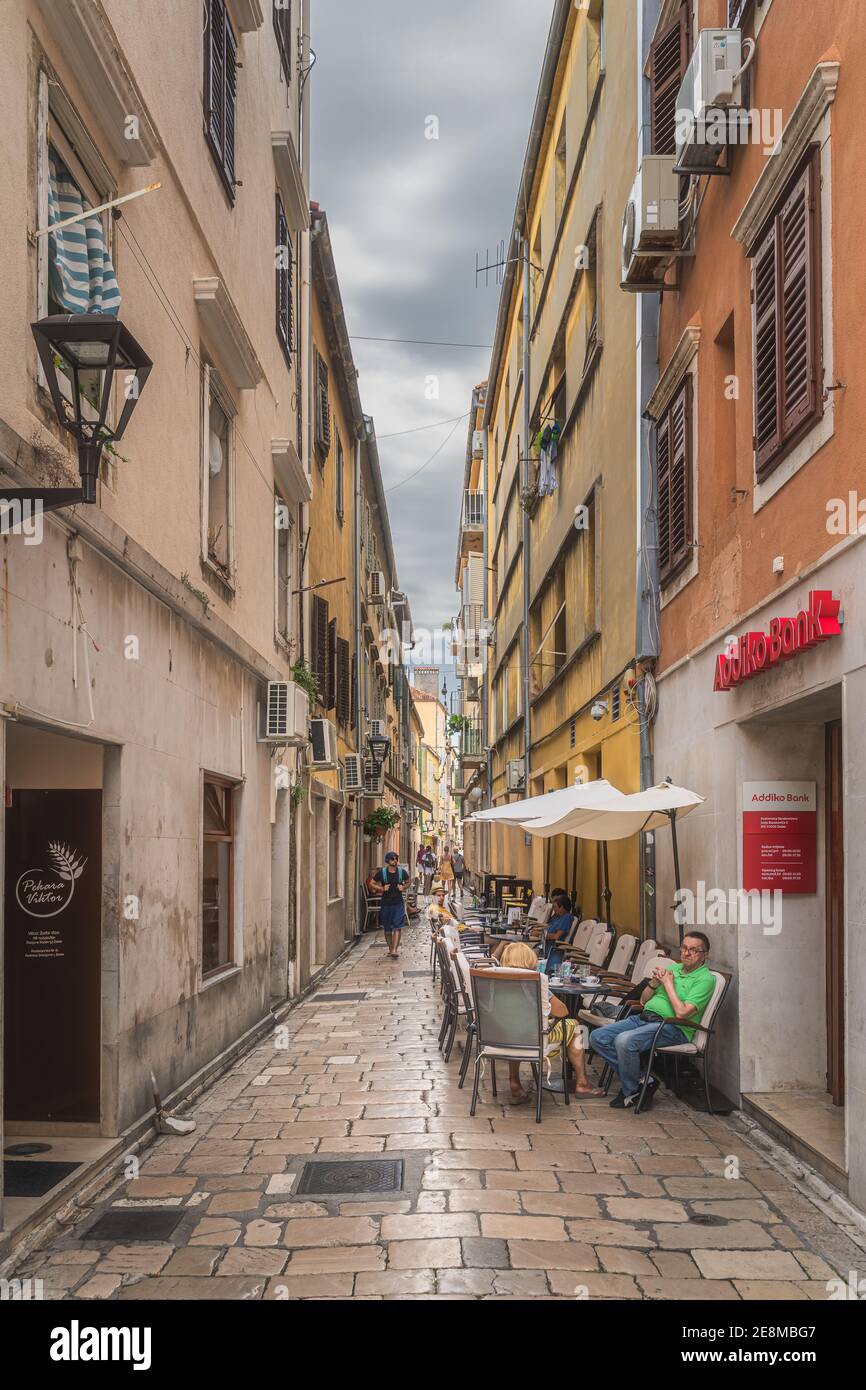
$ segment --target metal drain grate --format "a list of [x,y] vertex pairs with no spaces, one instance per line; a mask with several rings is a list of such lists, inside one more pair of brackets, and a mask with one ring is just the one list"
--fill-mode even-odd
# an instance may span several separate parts
[[300,1194],[377,1193],[401,1191],[403,1184],[403,1160],[392,1160],[363,1159],[351,1161],[326,1161],[306,1163],[296,1190]]
[[163,1241],[169,1238],[185,1214],[183,1210],[152,1209],[141,1211],[123,1209],[109,1211],[100,1216],[84,1234],[84,1240],[138,1241]]
[[315,994],[310,1002],[316,1003],[331,1002],[348,1002],[365,1000],[367,996],[366,992],[348,992],[344,993]]
[[429,977],[432,975],[429,969],[427,970],[421,970],[403,971],[402,973],[404,978]]
[[14,1159],[3,1166],[3,1189],[6,1197],[41,1197],[49,1192],[71,1173],[82,1166],[80,1162],[70,1162],[23,1159]]
[[3,1151],[5,1156],[16,1157],[24,1157],[49,1152],[52,1147],[50,1144],[42,1142],[23,1142],[11,1144],[5,1147]]

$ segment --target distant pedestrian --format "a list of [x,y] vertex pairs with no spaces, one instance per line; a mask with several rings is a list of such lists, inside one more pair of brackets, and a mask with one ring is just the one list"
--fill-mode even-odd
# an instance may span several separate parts
[[465,861],[464,856],[459,846],[454,852],[452,856],[452,862],[457,890],[462,898],[463,885],[465,869]]
[[389,957],[398,957],[402,930],[408,925],[404,897],[409,881],[409,870],[399,867],[399,855],[394,851],[390,851],[386,854],[384,867],[378,870],[373,877],[382,890],[380,901],[379,923],[385,933]]
[[451,851],[449,846],[445,844],[438,866],[438,876],[447,895],[453,891],[454,873]]
[[425,897],[429,897],[432,890],[433,879],[437,866],[436,856],[430,846],[424,847],[423,866],[423,893]]

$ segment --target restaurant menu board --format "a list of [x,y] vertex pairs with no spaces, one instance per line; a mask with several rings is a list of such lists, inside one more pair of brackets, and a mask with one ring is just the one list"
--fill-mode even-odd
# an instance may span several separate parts
[[747,890],[766,890],[792,894],[813,894],[817,892],[817,816],[816,783],[812,781],[786,781],[782,782],[743,782],[743,887]]

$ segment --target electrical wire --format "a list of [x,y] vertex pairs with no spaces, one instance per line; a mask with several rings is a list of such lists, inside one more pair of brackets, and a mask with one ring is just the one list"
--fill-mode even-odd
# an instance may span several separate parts
[[359,335],[349,335],[350,339],[354,341],[383,342],[410,345],[419,345],[490,351],[492,345],[435,340],[417,340],[394,337]]
[[447,424],[457,423],[466,419],[471,412],[466,412],[464,415],[434,422],[430,424],[411,428],[386,434],[377,434],[377,440],[379,441],[412,433],[420,432]]
[[[388,488],[385,489],[386,493],[392,492],[403,486],[414,479],[432,463],[452,437],[456,430],[460,420],[459,418],[454,424],[446,437],[430,457],[413,473],[406,478]],[[460,418],[466,419],[467,415]]]

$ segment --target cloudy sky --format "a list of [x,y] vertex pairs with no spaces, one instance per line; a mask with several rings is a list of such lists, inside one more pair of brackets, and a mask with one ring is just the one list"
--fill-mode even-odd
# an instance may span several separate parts
[[[452,422],[468,413],[473,385],[486,378],[499,293],[494,279],[475,288],[475,259],[510,234],[518,182],[552,9],[548,0],[312,0],[312,44],[317,60],[312,74],[311,195],[327,212],[365,411],[375,417],[401,587],[409,593],[416,627],[437,627],[455,614],[454,564],[468,421]],[[489,346],[464,349],[363,341],[364,337],[437,340]],[[430,116],[438,119],[438,139],[426,138]],[[411,478],[441,445],[441,452],[416,478]]]

